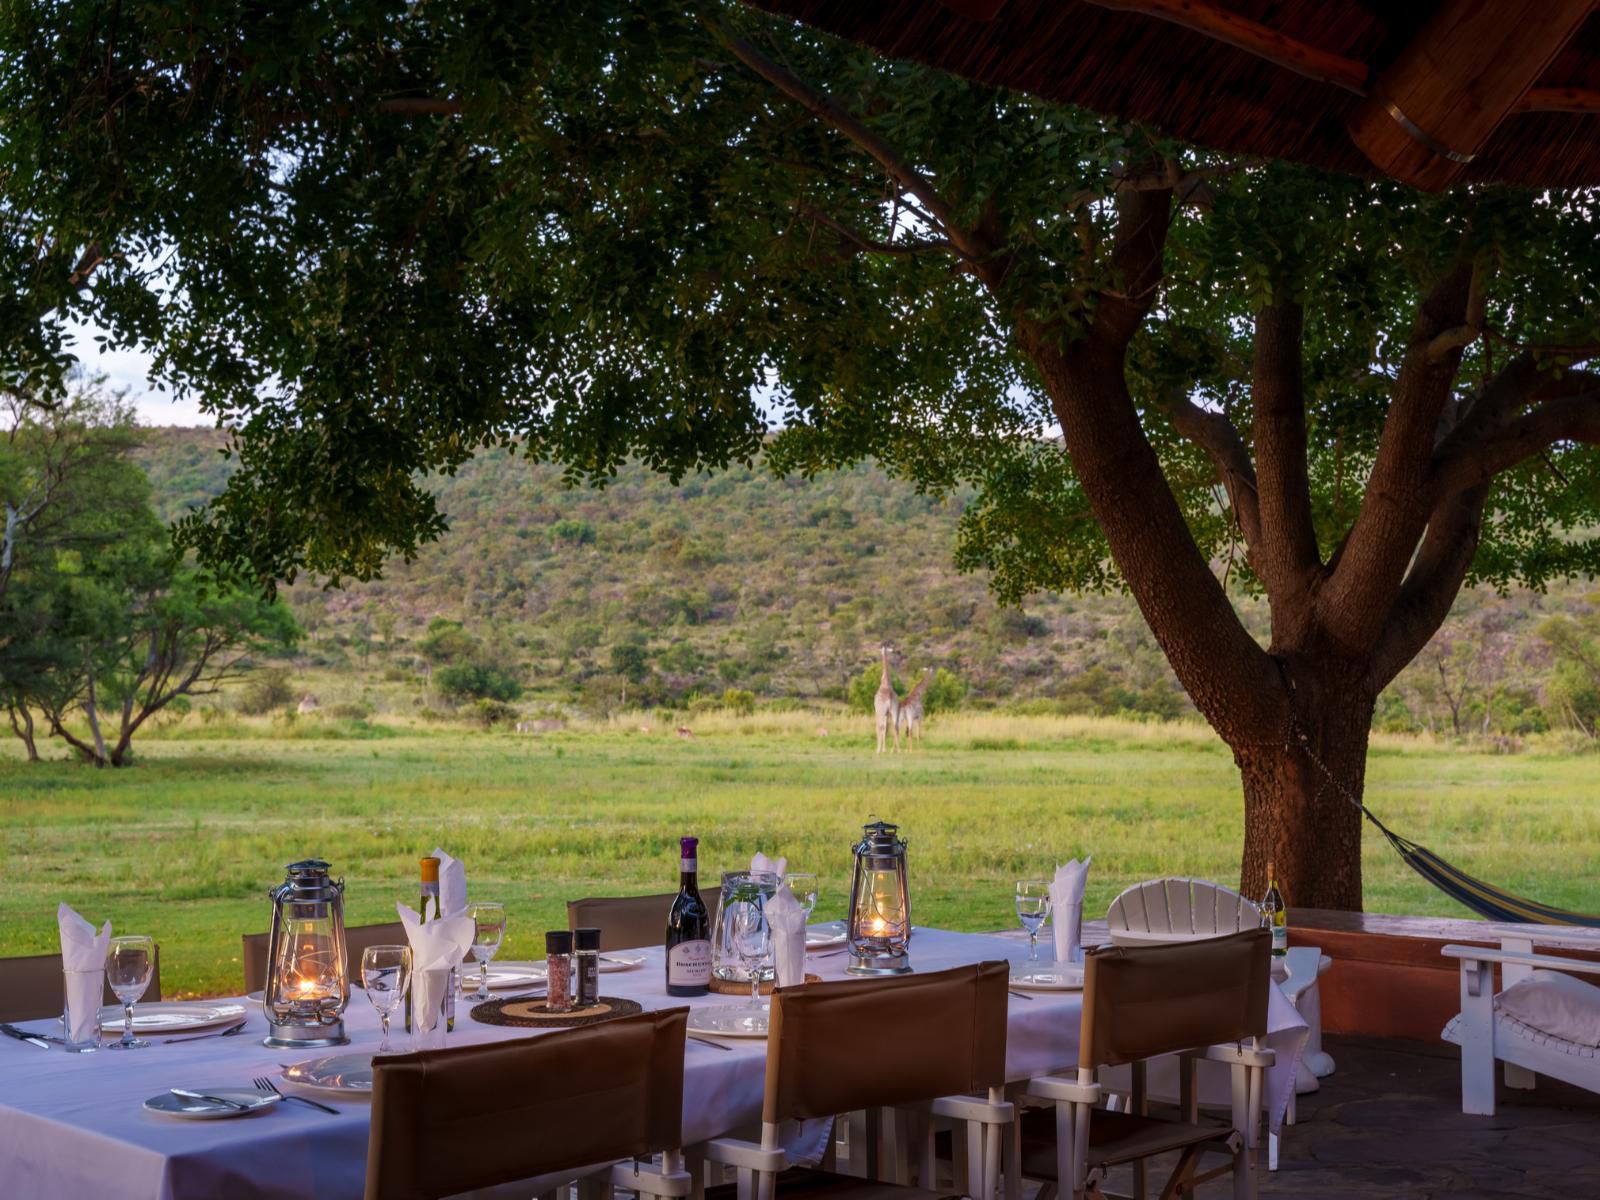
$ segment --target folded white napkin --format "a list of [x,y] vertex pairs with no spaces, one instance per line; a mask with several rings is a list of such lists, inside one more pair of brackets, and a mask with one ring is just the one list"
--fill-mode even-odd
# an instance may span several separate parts
[[112,930],[111,922],[107,921],[97,935],[92,925],[67,904],[61,903],[58,908],[58,924],[66,984],[66,1004],[72,1024],[65,1034],[70,1042],[83,1042],[94,1036],[103,994],[106,955]]
[[750,869],[753,874],[759,872],[772,874],[780,879],[785,875],[787,861],[786,857],[770,858],[762,852],[757,852],[751,860]]
[[1058,867],[1049,888],[1052,907],[1052,919],[1056,958],[1057,962],[1070,963],[1078,958],[1081,943],[1082,908],[1087,874],[1092,858],[1086,856],[1081,862],[1075,859]]
[[467,888],[464,866],[460,861],[445,853],[442,849],[436,848],[432,855],[440,860],[440,911],[443,916],[452,917],[464,915],[467,904]]
[[424,1031],[431,1030],[438,1019],[444,998],[444,991],[449,985],[449,971],[462,961],[470,949],[475,933],[475,921],[467,916],[449,917],[424,924],[418,914],[403,903],[396,903],[397,912],[404,926],[412,952],[411,996],[414,1027]]
[[770,931],[773,950],[777,986],[784,987],[804,983],[806,963],[806,915],[804,907],[786,884],[781,884],[773,896],[765,902],[764,908]]

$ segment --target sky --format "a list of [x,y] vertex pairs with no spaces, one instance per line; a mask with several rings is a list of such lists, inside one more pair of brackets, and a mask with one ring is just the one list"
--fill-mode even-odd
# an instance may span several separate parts
[[170,425],[209,426],[214,422],[199,410],[197,399],[190,397],[176,400],[170,393],[154,391],[149,382],[150,356],[132,349],[102,352],[93,339],[94,329],[75,324],[70,328],[74,341],[69,347],[88,372],[105,374],[113,388],[126,390],[137,411],[140,424],[152,426]]

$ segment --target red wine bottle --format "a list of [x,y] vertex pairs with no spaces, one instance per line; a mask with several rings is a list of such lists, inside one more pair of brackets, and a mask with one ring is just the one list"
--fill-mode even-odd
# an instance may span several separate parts
[[665,937],[666,961],[666,990],[669,995],[686,997],[705,995],[709,990],[711,974],[711,933],[709,913],[698,891],[697,878],[697,837],[683,837],[681,841],[680,886],[670,910]]

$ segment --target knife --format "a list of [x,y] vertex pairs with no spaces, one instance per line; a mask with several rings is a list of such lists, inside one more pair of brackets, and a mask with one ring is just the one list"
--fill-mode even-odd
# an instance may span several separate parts
[[0,1031],[9,1036],[47,1050],[50,1048],[49,1043],[44,1037],[26,1032],[9,1025],[0,1025]]
[[231,1099],[179,1088],[169,1088],[170,1093],[184,1099],[201,1101],[214,1104],[219,1104],[232,1109],[240,1111],[247,1111],[251,1106]]

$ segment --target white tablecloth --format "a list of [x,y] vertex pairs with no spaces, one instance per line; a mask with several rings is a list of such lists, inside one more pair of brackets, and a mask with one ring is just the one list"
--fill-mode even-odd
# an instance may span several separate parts
[[[249,1086],[254,1075],[278,1076],[282,1064],[319,1055],[270,1050],[259,1043],[265,1024],[255,1008],[246,1034],[132,1051],[72,1055],[0,1037],[0,1195],[36,1200],[211,1200],[215,1197],[356,1200],[362,1195],[370,1112],[366,1100],[317,1095],[342,1111],[335,1117],[298,1104],[282,1104],[261,1115],[222,1121],[186,1121],[145,1112],[141,1102],[172,1087]],[[766,1043],[726,1041],[732,1052],[689,1043],[686,1053],[683,1136],[688,1145],[760,1119]],[[1012,1081],[1075,1067],[1082,1002],[1080,993],[1030,993],[1034,999],[1010,999],[1006,1072]],[[1013,939],[918,928],[912,941],[912,961],[920,972],[998,958],[1020,963],[1027,947]],[[1275,1128],[1287,1104],[1306,1033],[1304,1022],[1274,987],[1268,1039],[1279,1058],[1268,1079],[1268,1102]],[[601,993],[634,998],[650,1009],[685,1003],[665,994],[659,948],[641,970],[601,975]],[[372,1050],[379,1044],[378,1019],[358,990],[346,1016],[352,1045],[337,1052]],[[464,998],[451,1046],[529,1036],[530,1030],[477,1025],[465,1016],[472,1004]],[[825,978],[844,977],[847,955],[813,956],[810,969]],[[741,1003],[740,997],[709,996],[693,1005]],[[52,1022],[33,1022],[24,1026],[55,1032]],[[395,1044],[406,1049],[406,1034],[396,1033]]]

